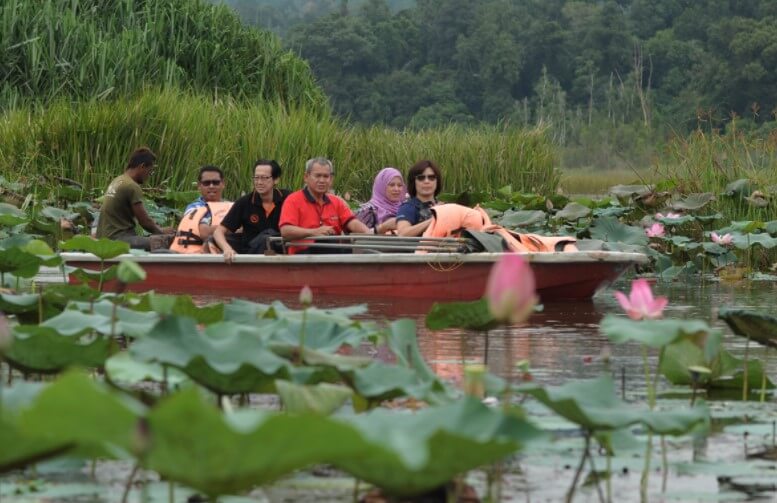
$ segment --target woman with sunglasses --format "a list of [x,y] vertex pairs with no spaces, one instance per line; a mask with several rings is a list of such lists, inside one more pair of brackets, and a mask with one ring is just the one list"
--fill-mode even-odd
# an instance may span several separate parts
[[408,172],[407,183],[408,192],[411,198],[400,206],[397,215],[397,233],[401,236],[421,236],[431,222],[431,208],[438,203],[436,197],[442,190],[442,179],[439,167],[432,160],[422,160],[413,165]]

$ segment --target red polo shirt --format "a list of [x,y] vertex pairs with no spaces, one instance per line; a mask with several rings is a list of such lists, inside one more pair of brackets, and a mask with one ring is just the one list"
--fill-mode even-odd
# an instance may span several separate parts
[[[355,217],[353,213],[345,201],[332,194],[325,194],[321,203],[317,202],[315,198],[306,188],[289,194],[283,204],[279,222],[279,229],[286,225],[292,225],[304,228],[313,229],[326,225],[333,227],[335,234],[342,234],[347,223]],[[294,254],[305,249],[305,247],[288,247],[288,254]]]

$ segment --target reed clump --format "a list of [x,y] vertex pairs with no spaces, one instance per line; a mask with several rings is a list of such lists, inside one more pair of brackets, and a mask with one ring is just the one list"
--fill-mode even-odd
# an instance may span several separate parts
[[285,169],[281,185],[293,188],[301,186],[305,159],[315,156],[326,156],[334,160],[336,172],[335,188],[362,198],[369,196],[373,177],[382,166],[393,165],[403,170],[419,159],[434,159],[443,168],[446,192],[459,192],[470,189],[492,191],[506,185],[516,190],[549,194],[555,191],[559,179],[553,147],[542,130],[484,126],[469,129],[456,126],[413,132],[380,127],[352,127],[332,116],[328,110],[283,106],[270,102],[249,102],[229,97],[215,98],[187,91],[148,89],[139,95],[123,97],[112,101],[55,102],[47,106],[24,106],[0,116],[0,174],[10,179],[43,175],[49,179],[55,176],[76,180],[87,188],[101,190],[124,167],[128,153],[138,145],[147,145],[159,154],[159,167],[153,185],[164,185],[175,190],[191,189],[198,166],[208,163],[218,164],[226,170],[227,195],[233,197],[252,187],[249,179],[253,161],[260,157],[278,159]]
[[197,0],[5,0],[0,5],[0,76],[0,109],[8,110],[29,102],[46,103],[61,98],[74,100],[109,99],[138,92],[150,84],[156,87],[186,89],[218,96],[226,95],[249,100],[267,100],[295,106],[306,106],[318,109],[328,107],[324,94],[316,84],[307,63],[284,48],[276,35],[244,26],[234,12],[226,5],[214,5]]

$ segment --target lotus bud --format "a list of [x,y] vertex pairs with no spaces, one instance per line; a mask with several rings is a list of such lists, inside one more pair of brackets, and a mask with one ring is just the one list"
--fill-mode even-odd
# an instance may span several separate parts
[[498,321],[516,323],[522,323],[529,317],[538,301],[536,294],[534,275],[529,265],[520,255],[513,253],[508,253],[503,255],[492,268],[489,276],[485,294],[488,301],[489,309],[493,317]]
[[308,285],[306,285],[300,290],[299,299],[300,304],[304,307],[308,307],[312,304],[313,298],[312,291]]
[[628,297],[623,293],[619,291],[614,294],[620,305],[631,319],[636,320],[661,318],[663,314],[663,310],[668,303],[667,297],[654,297],[651,288],[646,279],[641,278],[633,281],[631,291]]
[[464,390],[465,394],[479,398],[485,397],[485,383],[486,369],[485,365],[479,364],[472,364],[464,366]]

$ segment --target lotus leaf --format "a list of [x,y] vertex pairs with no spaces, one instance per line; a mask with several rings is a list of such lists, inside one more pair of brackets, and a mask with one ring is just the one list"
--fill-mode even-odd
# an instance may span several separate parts
[[26,234],[15,234],[4,238],[0,240],[0,249],[8,249],[16,247],[22,249],[24,248],[24,246],[34,239],[32,235]]
[[718,231],[718,234],[733,233],[737,233],[746,234],[760,231],[765,229],[765,224],[760,221],[732,221],[729,226]]
[[558,218],[569,221],[576,221],[589,216],[593,213],[590,208],[579,203],[575,202],[571,202],[554,216]]
[[484,299],[468,302],[434,303],[426,317],[426,327],[432,330],[441,330],[451,328],[459,328],[479,330],[486,330],[497,325],[496,321],[489,310],[488,301]]
[[427,364],[421,353],[417,342],[415,321],[406,319],[402,319],[391,323],[389,337],[387,341],[389,347],[396,356],[399,362],[410,368],[415,370],[422,380],[427,381],[433,381],[438,380],[436,375]]
[[632,207],[622,206],[613,206],[609,207],[603,208],[598,208],[593,210],[593,214],[596,218],[603,217],[613,217],[618,218],[633,211]]
[[352,390],[345,386],[326,383],[322,383],[314,385],[300,385],[278,380],[276,384],[276,389],[286,411],[293,413],[310,413],[324,415],[328,415],[341,407],[352,395]]
[[217,323],[209,326],[206,333],[202,333],[191,318],[171,316],[162,320],[144,337],[137,340],[130,348],[130,355],[142,362],[163,364],[178,368],[195,381],[217,393],[234,394],[272,390],[276,379],[290,380],[293,368],[290,363],[273,352],[262,343],[255,329],[230,322]]
[[715,199],[715,196],[711,193],[696,193],[687,195],[686,197],[669,205],[672,209],[686,211],[697,211],[705,206]]
[[117,275],[118,266],[114,264],[100,271],[97,271],[89,269],[76,268],[68,269],[68,273],[71,277],[79,280],[83,282],[97,282],[101,280],[104,282],[116,279]]
[[[301,319],[303,311],[288,308],[282,303],[277,301],[270,304],[260,304],[239,299],[235,299],[225,307],[225,321],[253,324],[259,318],[286,319]],[[341,324],[359,323],[351,319],[351,317],[367,313],[367,308],[365,304],[339,308],[321,309],[313,307],[307,309],[307,317],[312,313],[329,318],[336,323]]]
[[[160,318],[159,314],[152,312],[141,312],[116,305],[108,300],[102,300],[98,302],[90,303],[75,302],[70,305],[93,316],[100,316],[109,323],[115,316],[115,327],[111,328],[102,323],[92,328],[100,327],[101,333],[113,333],[135,338],[144,336],[152,330]],[[73,329],[77,329],[82,320],[88,320],[88,318],[80,318],[73,313],[70,318],[65,318],[71,321]],[[95,325],[99,322],[100,318],[94,318]],[[54,327],[53,322],[49,319],[49,323]]]
[[667,319],[635,321],[621,316],[607,315],[600,325],[600,331],[614,343],[637,342],[655,348],[659,348],[681,339],[696,336],[701,336],[714,332],[707,323],[699,320]]
[[677,226],[693,222],[697,219],[691,215],[683,215],[676,218],[663,217],[659,217],[655,218],[655,220],[669,226]]
[[133,261],[123,260],[119,263],[117,270],[117,279],[123,283],[129,284],[144,281],[146,278],[146,272],[140,265]]
[[438,379],[430,379],[419,376],[415,370],[403,366],[387,365],[379,362],[375,362],[367,367],[355,370],[351,375],[349,382],[357,394],[369,402],[378,402],[404,396],[408,396],[433,403],[439,403],[449,401],[450,395],[447,389]]
[[[347,325],[339,324],[326,314],[312,310],[304,322],[305,338],[305,347],[325,352],[334,352],[344,345],[356,347],[369,338],[377,336],[377,331],[371,324],[351,323]],[[301,317],[297,319],[290,318],[278,319],[263,319],[253,324],[260,330],[263,341],[274,344],[298,346],[303,325]]]
[[590,432],[601,430],[616,430],[640,423],[656,434],[669,435],[680,435],[685,434],[700,426],[706,426],[709,422],[709,414],[706,406],[698,406],[692,409],[675,408],[671,410],[656,411],[627,404],[616,397],[614,382],[608,375],[594,379],[568,382],[558,387],[545,387],[535,384],[524,384],[516,387],[516,391],[531,395],[554,412]]
[[[158,364],[141,362],[132,358],[128,352],[122,351],[108,358],[105,363],[105,371],[110,382],[117,386],[127,388],[131,387],[144,382],[154,382],[161,383],[165,381],[165,372],[162,365]],[[186,382],[190,382],[186,375],[174,368],[168,368],[166,374],[168,387],[176,387]]]
[[719,213],[715,213],[717,214],[709,215],[694,215],[694,218],[698,221],[702,223],[709,223],[714,221],[723,219],[723,215]]
[[16,247],[5,249],[0,250],[0,273],[12,273],[17,276],[25,278],[30,278],[38,274],[42,261],[40,257]]
[[771,237],[768,233],[751,234],[753,233],[744,235],[740,234],[734,234],[732,241],[735,247],[742,250],[750,248],[756,245],[759,245],[766,249],[770,249],[777,246],[777,238]]
[[161,295],[154,292],[149,292],[141,297],[140,302],[133,308],[138,311],[154,311],[159,314],[164,315],[173,315],[190,317],[196,320],[198,323],[209,324],[224,320],[224,303],[211,303],[202,307],[195,304],[190,296],[186,295]]
[[736,334],[742,337],[748,338],[763,345],[777,348],[777,318],[768,314],[764,313],[741,309],[736,309],[722,308],[718,314],[719,318],[724,320],[732,330]]
[[[705,355],[703,349],[689,340],[681,340],[667,346],[659,370],[671,383],[678,385],[692,385],[692,377],[688,367],[697,366],[703,366],[710,369],[710,374],[699,376],[699,383],[703,386],[711,388],[742,389],[744,370],[744,360],[736,358],[723,348],[720,348],[719,353],[713,359]],[[751,391],[759,390],[764,376],[764,368],[758,360],[749,360],[748,365],[748,384]],[[773,383],[766,377],[766,387],[770,389],[774,387]]]
[[520,210],[518,211],[506,211],[499,220],[499,224],[505,227],[513,228],[522,227],[526,227],[545,224],[547,217],[546,213],[544,211],[534,210]]
[[46,242],[38,239],[32,239],[21,247],[22,250],[28,253],[38,256],[41,261],[42,265],[50,267],[58,266],[62,263],[62,259],[56,254]]
[[642,228],[626,225],[620,222],[616,218],[610,217],[601,217],[596,219],[594,223],[589,230],[591,238],[605,241],[631,245],[640,245],[644,246],[648,244],[649,240]]
[[773,221],[765,222],[764,227],[765,232],[769,233],[771,235],[777,234],[777,220]]
[[15,226],[28,222],[27,217],[24,212],[15,206],[7,203],[0,203],[0,225],[7,226]]
[[102,238],[96,239],[83,235],[78,235],[60,244],[61,249],[65,251],[83,251],[94,255],[103,260],[110,259],[129,252],[131,247],[126,242],[118,241]]
[[717,243],[711,242],[705,242],[701,244],[704,252],[713,255],[722,255],[730,251],[725,247]]
[[609,192],[617,198],[623,205],[630,203],[634,197],[644,196],[652,192],[653,188],[648,185],[617,185],[610,188]]
[[80,215],[74,212],[50,206],[46,206],[40,210],[40,215],[41,215],[57,223],[62,219],[67,219],[72,220],[78,217]]
[[698,273],[698,269],[694,263],[690,261],[681,266],[672,266],[661,271],[659,275],[662,280],[667,281],[672,281],[681,277],[687,277]]
[[43,291],[44,302],[60,306],[66,306],[70,301],[81,302],[88,302],[96,300],[101,294],[97,291],[83,284],[48,284]]
[[37,310],[41,301],[40,294],[10,294],[0,293],[0,311],[7,313],[16,314],[29,312]]
[[733,197],[745,197],[750,195],[753,192],[752,183],[749,179],[739,179],[735,181],[728,184],[724,189],[722,195]]
[[44,326],[18,325],[13,328],[14,342],[10,350],[5,356],[10,365],[25,372],[50,373],[56,373],[68,367],[77,366],[91,368],[102,367],[105,361],[110,355],[119,349],[113,340],[102,337],[82,337],[75,335],[63,335],[53,328]]

